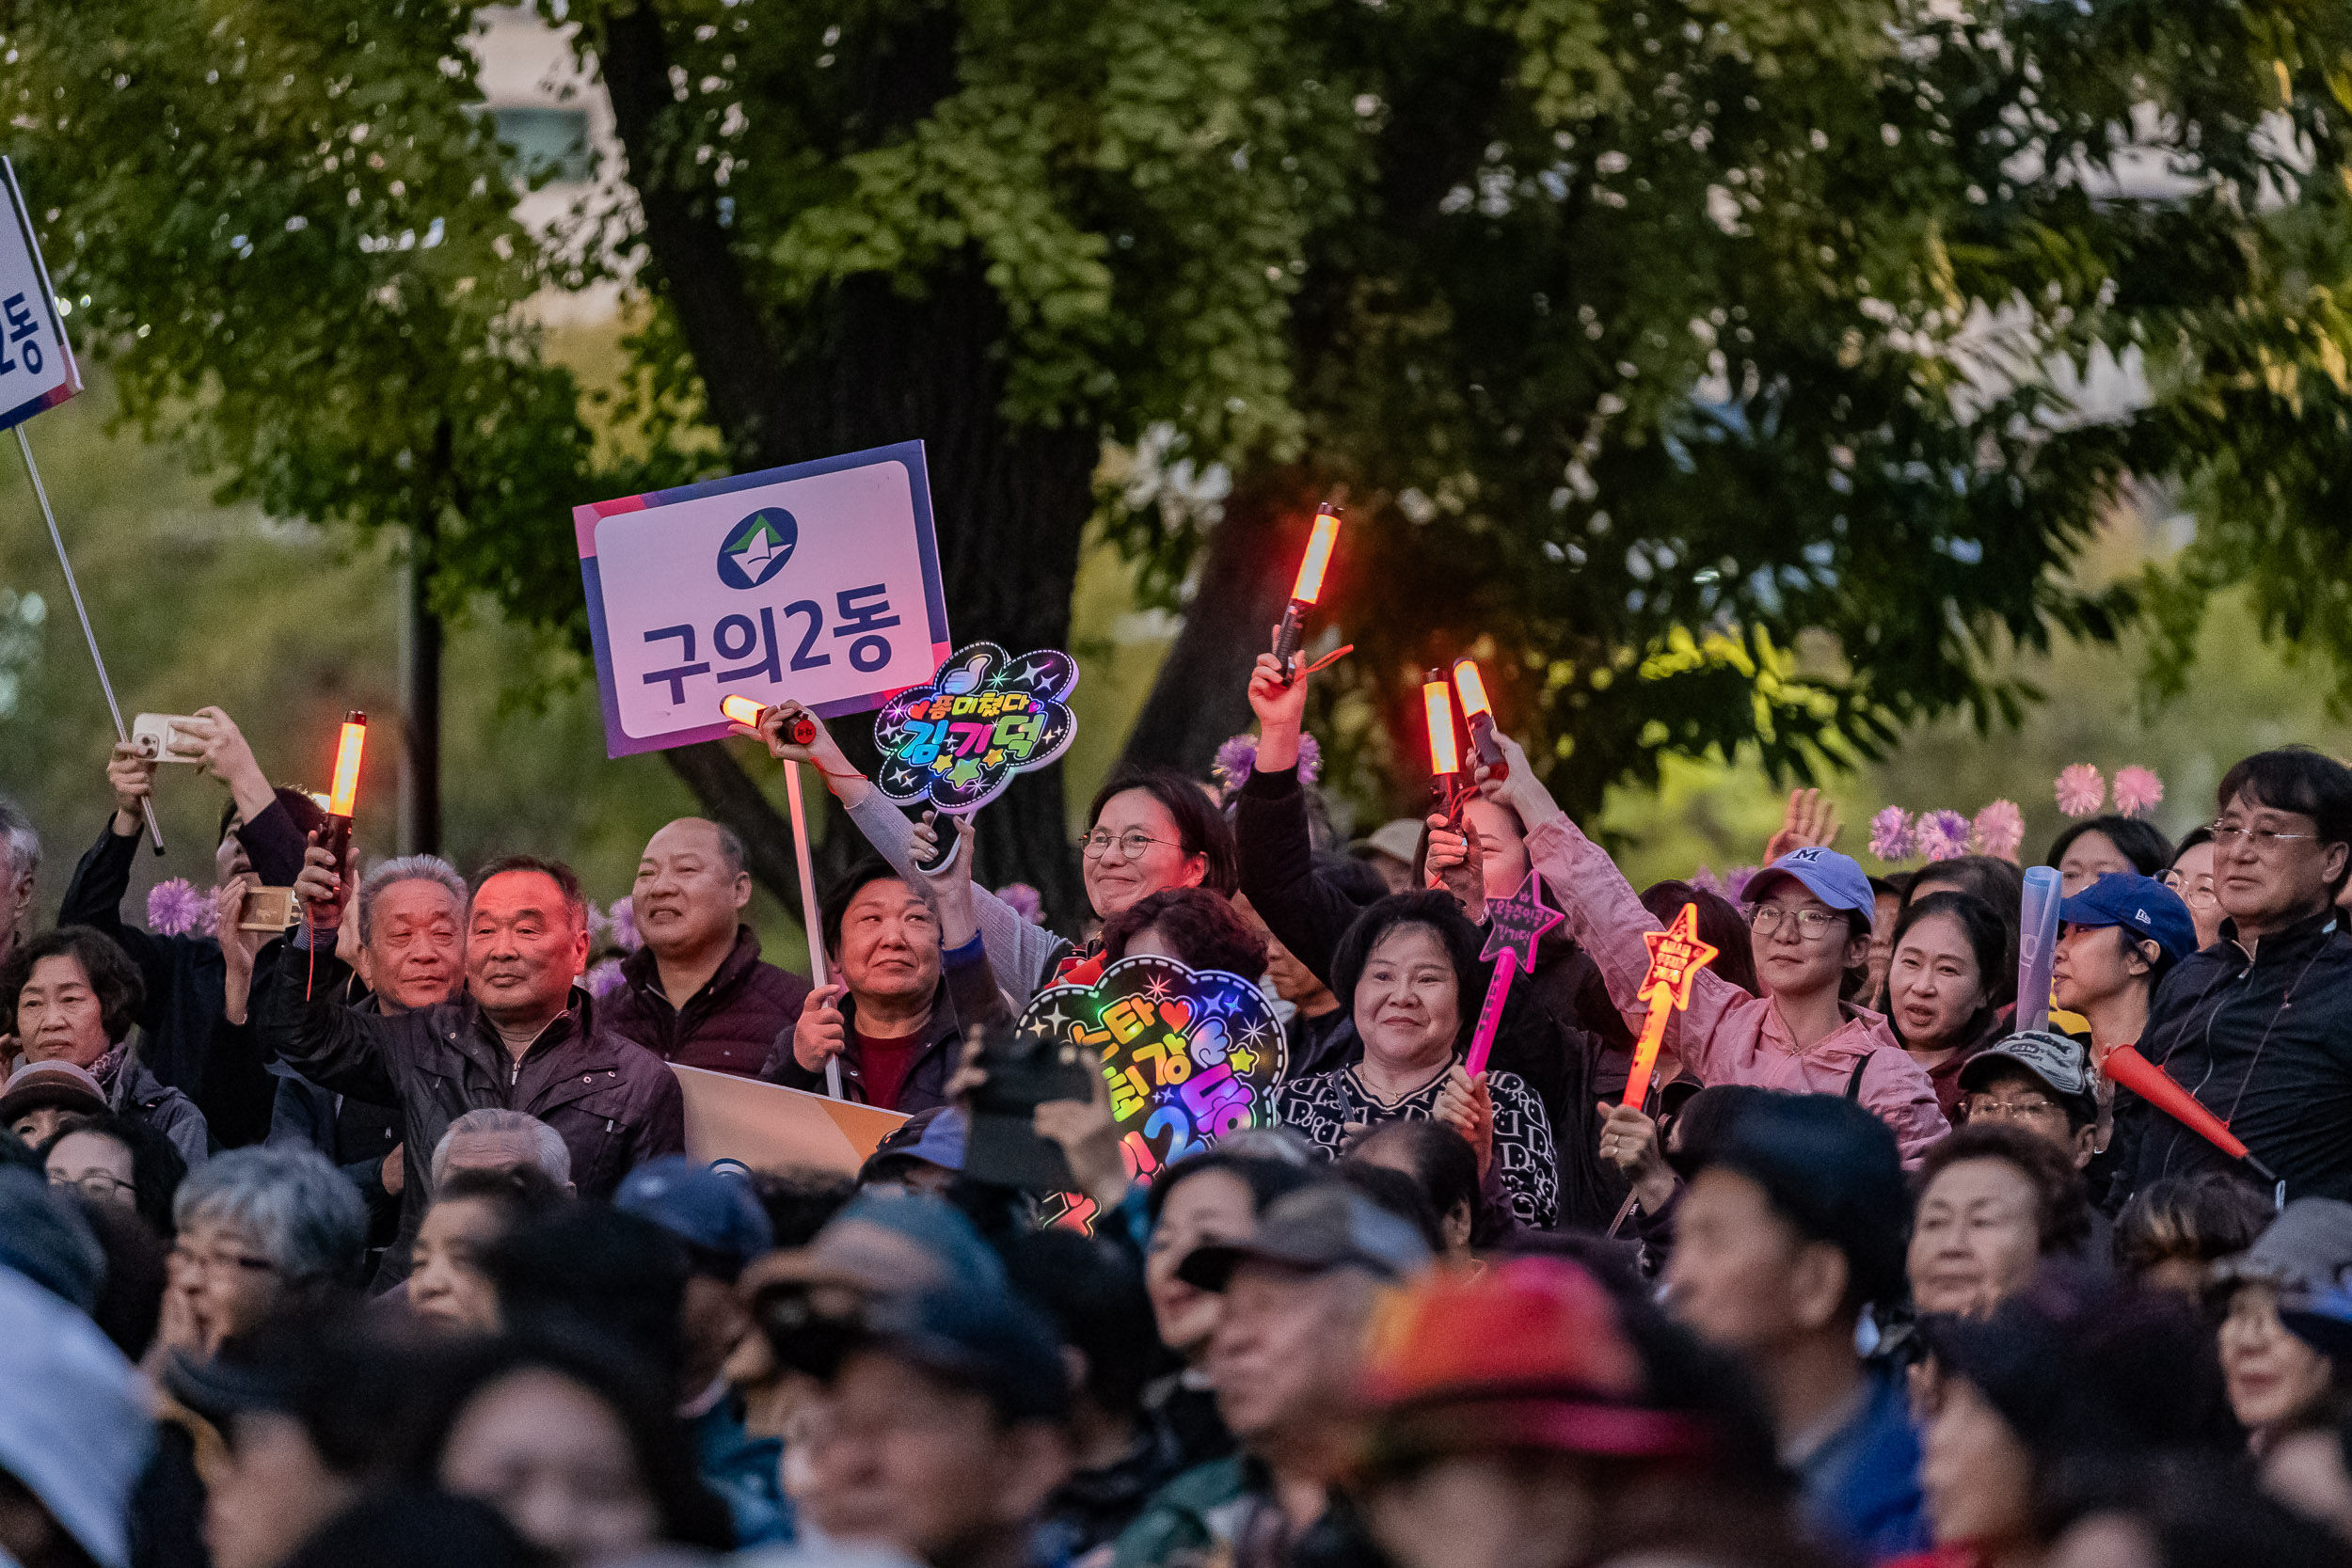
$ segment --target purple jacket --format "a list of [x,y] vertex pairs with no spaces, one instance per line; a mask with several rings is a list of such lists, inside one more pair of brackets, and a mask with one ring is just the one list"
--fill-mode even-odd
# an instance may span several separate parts
[[748,1077],[765,1076],[779,1048],[789,1051],[789,1037],[811,988],[808,981],[759,959],[760,942],[748,926],[739,926],[734,947],[713,976],[681,1009],[674,1007],[660,985],[655,954],[646,946],[622,960],[623,985],[599,1003],[598,1022],[612,1032],[677,1065]]

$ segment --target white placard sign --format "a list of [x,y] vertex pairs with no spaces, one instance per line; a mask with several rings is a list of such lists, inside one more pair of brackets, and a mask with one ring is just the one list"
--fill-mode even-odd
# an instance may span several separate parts
[[0,430],[19,423],[79,393],[82,384],[37,244],[29,214],[10,161],[0,156],[0,194],[5,194],[6,211],[0,214]]
[[950,647],[922,445],[911,442],[706,483],[582,506],[574,514],[611,756],[690,744],[728,734],[721,701],[738,694],[766,705],[788,696],[827,716],[876,708],[898,690],[928,681]]

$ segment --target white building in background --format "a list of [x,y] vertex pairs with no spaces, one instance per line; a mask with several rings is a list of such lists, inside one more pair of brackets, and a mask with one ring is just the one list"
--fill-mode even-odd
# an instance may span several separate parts
[[[550,27],[528,4],[481,7],[470,41],[478,65],[478,83],[501,141],[516,149],[516,217],[541,235],[558,228],[583,203],[592,212],[631,199],[617,173],[622,159],[609,100],[602,86],[575,57],[570,28]],[[578,293],[548,292],[534,305],[537,317],[550,325],[582,325],[609,320],[618,312],[618,287],[609,283]],[[543,170],[551,176],[534,191],[528,183]]]

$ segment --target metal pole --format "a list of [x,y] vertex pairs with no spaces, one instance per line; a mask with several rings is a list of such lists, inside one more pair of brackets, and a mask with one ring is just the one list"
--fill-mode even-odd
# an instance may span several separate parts
[[[108,706],[119,742],[127,742],[129,737],[82,595],[23,424],[15,426],[17,441],[50,533]],[[142,812],[155,854],[162,855],[165,847],[151,800],[141,800]]]

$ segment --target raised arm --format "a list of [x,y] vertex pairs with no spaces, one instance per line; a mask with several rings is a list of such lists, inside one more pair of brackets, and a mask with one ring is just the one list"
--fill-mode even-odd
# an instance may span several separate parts
[[[737,725],[734,733],[762,740],[775,759],[789,764],[804,762],[816,767],[866,841],[911,887],[921,885],[914,865],[914,824],[851,765],[821,720],[803,705],[788,701],[767,709],[758,729]],[[1069,944],[985,889],[973,888],[973,913],[998,981],[1008,994],[1024,1002],[1040,987],[1052,963]],[[816,737],[807,747],[794,745],[787,736],[785,725],[803,717],[813,724]]]
[[[1542,874],[1546,892],[1565,915],[1571,938],[1588,953],[1599,971],[1613,1006],[1636,1031],[1647,1010],[1639,994],[1648,968],[1648,949],[1642,933],[1662,928],[1608,854],[1586,838],[1534,777],[1523,752],[1510,736],[1498,736],[1510,768],[1506,779],[1483,786],[1514,809],[1525,825],[1530,863]],[[1703,1078],[1711,1081],[1708,1063],[1713,1034],[1729,1008],[1753,998],[1708,970],[1699,971],[1689,1009],[1669,1020],[1665,1043]]]
[[1254,768],[1236,797],[1235,824],[1241,891],[1268,928],[1318,979],[1329,986],[1333,957],[1341,938],[1360,911],[1356,903],[1314,869],[1306,801],[1296,772],[1307,682],[1302,676],[1282,687],[1278,662],[1269,655],[1260,655],[1249,684],[1249,701],[1261,722],[1261,736]]
[[329,852],[312,845],[296,888],[310,918],[269,974],[258,978],[255,1022],[265,1053],[273,1053],[320,1087],[376,1104],[399,1105],[402,1094],[392,1065],[401,1035],[415,1028],[430,1028],[431,1010],[390,1017],[360,1011],[346,1002],[352,972],[333,952],[350,890],[345,879],[332,873]]

